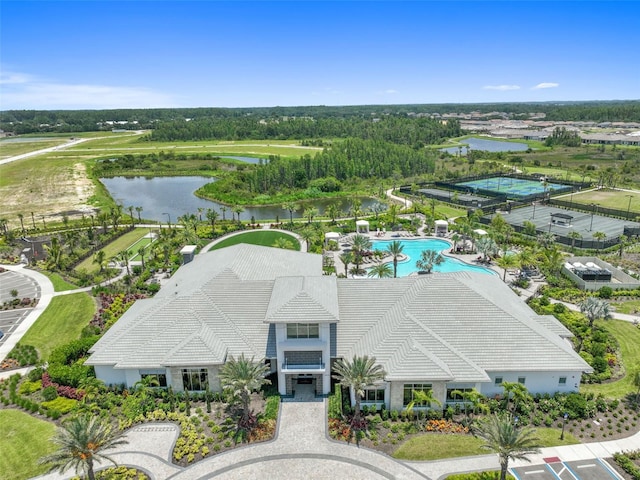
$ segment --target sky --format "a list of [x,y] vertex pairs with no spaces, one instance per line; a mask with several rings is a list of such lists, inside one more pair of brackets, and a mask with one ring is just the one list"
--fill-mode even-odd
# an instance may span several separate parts
[[455,1],[350,1],[255,1],[12,1],[0,1],[0,109],[76,109],[198,107],[255,107],[270,106],[509,102],[640,99],[640,1]]

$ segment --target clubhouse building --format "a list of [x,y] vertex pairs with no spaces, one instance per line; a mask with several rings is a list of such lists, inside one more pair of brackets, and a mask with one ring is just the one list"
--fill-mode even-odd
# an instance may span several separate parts
[[400,409],[410,403],[413,390],[430,390],[443,404],[453,402],[451,391],[475,388],[487,396],[503,393],[502,382],[522,382],[531,393],[577,392],[582,374],[593,370],[572,348],[569,339],[572,334],[553,317],[536,315],[498,276],[469,273],[419,275],[395,279],[349,279],[322,275],[322,255],[242,244],[197,255],[193,261],[181,267],[154,298],[138,300],[94,346],[86,363],[95,367],[97,377],[108,384],[133,385],[144,376],[154,376],[161,386],[170,386],[177,391],[221,390],[217,371],[231,355],[263,359],[277,375],[280,394],[293,395],[298,384],[313,384],[318,395],[330,393],[333,363],[337,359],[365,355],[374,356],[387,372],[385,381],[367,391],[362,404],[385,404],[387,408]]

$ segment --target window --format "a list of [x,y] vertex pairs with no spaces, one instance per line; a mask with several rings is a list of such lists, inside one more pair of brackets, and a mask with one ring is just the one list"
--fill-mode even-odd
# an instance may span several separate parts
[[167,387],[167,381],[166,374],[162,371],[157,371],[149,370],[145,371],[140,371],[141,379],[149,378],[156,381],[151,385],[154,387]]
[[567,377],[559,377],[559,380],[558,385],[561,386],[565,386],[567,382]]
[[495,385],[501,385],[503,382],[503,377],[496,377],[495,380]]
[[287,325],[287,339],[304,338],[319,338],[319,324],[299,323],[292,323]]
[[207,389],[208,383],[208,373],[206,368],[202,368],[200,369],[183,369],[182,372],[183,386],[185,390],[194,391],[203,391]]
[[[459,393],[466,393],[470,392],[474,389],[472,388],[454,388],[450,389],[447,389],[446,396],[446,401],[449,402],[464,402],[464,397]],[[453,392],[459,392],[455,395],[453,395]]]
[[[414,400],[414,392],[421,391],[427,393],[432,390],[432,384],[404,384],[403,406],[407,406],[411,402]],[[430,406],[425,402],[416,402],[415,405],[418,406]]]
[[379,403],[384,402],[385,398],[385,389],[366,389],[364,399],[363,401],[368,402],[374,402]]
[[518,383],[524,385],[526,381],[526,377],[518,377]]

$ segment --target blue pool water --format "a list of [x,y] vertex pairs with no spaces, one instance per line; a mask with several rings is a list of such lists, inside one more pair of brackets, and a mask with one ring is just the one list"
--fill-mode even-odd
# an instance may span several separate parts
[[[415,265],[420,256],[422,251],[427,249],[434,250],[441,252],[451,249],[451,244],[447,241],[435,239],[424,239],[402,240],[397,239],[403,244],[403,254],[407,255],[407,260],[398,263],[397,277],[402,277],[407,276],[418,271]],[[434,267],[433,272],[449,272],[470,271],[497,275],[496,271],[482,267],[466,263],[454,258],[444,256],[445,261],[441,264]],[[372,241],[374,250],[386,250],[391,241],[377,241]]]

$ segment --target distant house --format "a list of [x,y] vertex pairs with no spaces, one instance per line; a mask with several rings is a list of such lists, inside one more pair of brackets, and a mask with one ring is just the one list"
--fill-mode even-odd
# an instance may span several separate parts
[[487,395],[502,393],[502,382],[521,382],[532,392],[548,393],[577,391],[582,373],[593,371],[570,346],[571,333],[552,316],[538,316],[497,277],[468,273],[422,275],[395,279],[346,279],[322,275],[322,256],[279,249],[242,244],[197,255],[193,261],[182,266],[154,298],[137,301],[93,347],[87,364],[95,366],[96,376],[107,383],[131,386],[145,376],[154,376],[162,387],[170,385],[176,390],[220,390],[218,370],[231,357],[242,355],[266,361],[277,378],[279,391],[284,395],[293,395],[299,382],[314,384],[317,394],[329,394],[331,387],[332,364],[336,359],[364,355],[374,356],[387,372],[385,381],[367,391],[364,402],[401,410],[409,403],[415,390],[431,390],[442,403],[455,401],[451,391],[475,388]]

